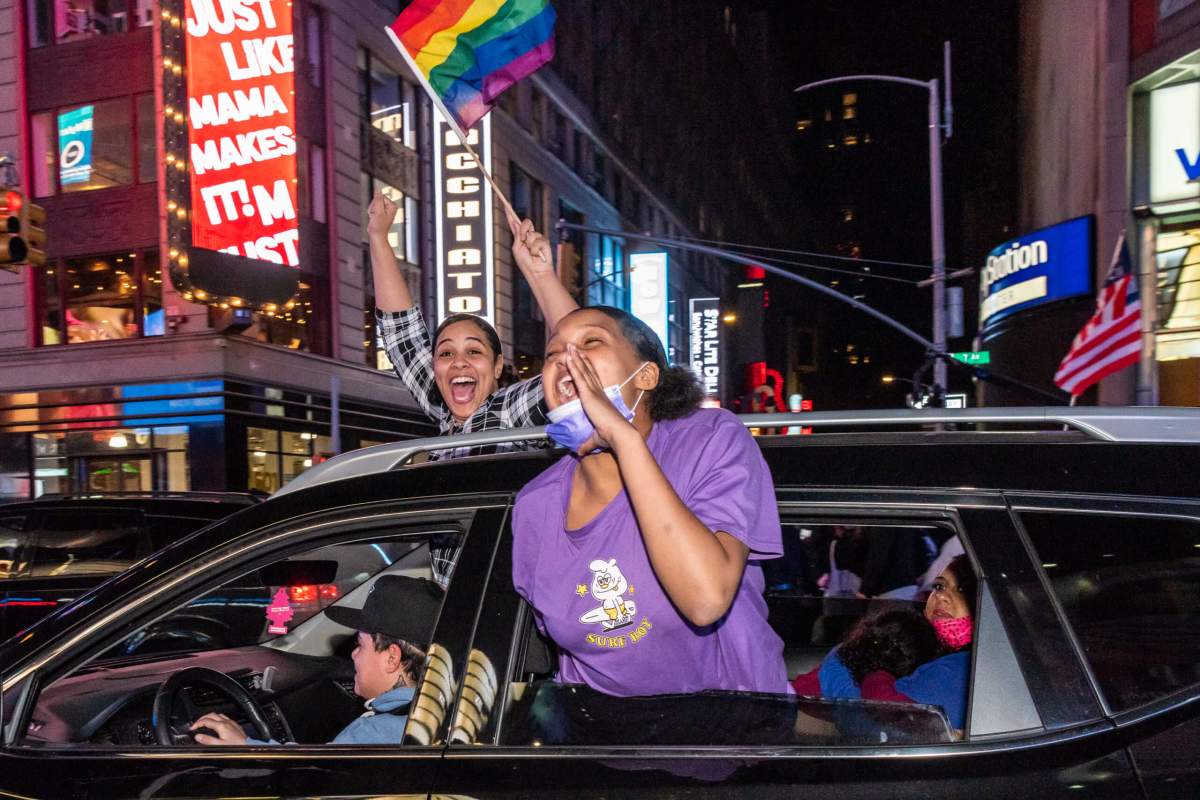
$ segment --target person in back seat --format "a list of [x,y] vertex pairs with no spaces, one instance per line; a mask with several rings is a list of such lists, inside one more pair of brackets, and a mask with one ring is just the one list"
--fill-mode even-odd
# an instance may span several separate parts
[[931,625],[921,614],[909,609],[894,609],[864,617],[853,628],[842,643],[816,668],[793,679],[792,686],[799,695],[831,697],[860,697],[860,682],[874,672],[884,671],[897,676],[905,676],[936,655],[938,650],[937,637]]
[[911,674],[903,675],[885,668],[869,671],[857,679],[839,657],[839,648],[833,649],[815,671],[798,676],[792,686],[801,694],[813,694],[813,677],[815,672],[821,694],[827,696],[910,702],[942,706],[952,726],[957,729],[964,729],[974,613],[978,585],[976,576],[966,556],[961,555],[952,560],[936,581],[924,608],[924,616],[938,639],[937,657],[920,664]]

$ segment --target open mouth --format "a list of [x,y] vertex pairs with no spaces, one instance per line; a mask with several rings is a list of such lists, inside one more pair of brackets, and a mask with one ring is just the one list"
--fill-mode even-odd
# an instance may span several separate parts
[[564,404],[578,398],[573,380],[570,376],[564,376],[556,382],[556,392],[560,404]]
[[450,386],[451,400],[457,404],[467,404],[472,398],[475,391],[477,382],[475,378],[467,376],[459,376],[451,379]]

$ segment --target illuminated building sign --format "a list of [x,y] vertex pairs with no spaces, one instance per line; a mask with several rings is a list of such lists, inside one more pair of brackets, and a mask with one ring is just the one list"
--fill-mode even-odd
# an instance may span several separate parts
[[1170,204],[1164,211],[1176,211],[1200,207],[1200,82],[1193,81],[1153,90],[1150,94],[1149,168],[1150,178],[1150,200],[1153,205]]
[[270,313],[291,300],[299,282],[299,236],[293,45],[293,3],[288,0],[164,0],[161,21],[163,148],[162,185],[169,273],[184,298],[230,306],[255,306]]
[[[474,157],[439,112],[434,112],[434,145],[435,220],[437,284],[437,322],[457,312],[480,315],[494,324],[494,279],[492,211],[492,189],[483,177]],[[484,168],[491,170],[491,148],[490,117],[486,116],[467,132],[469,146],[484,159]]]
[[292,3],[282,0],[186,0],[189,163],[191,174],[192,246],[293,266],[298,266],[297,178],[292,17]]
[[690,363],[699,380],[707,398],[720,399],[720,371],[721,367],[719,298],[694,298],[689,301],[690,334],[689,341]]
[[1092,262],[1092,217],[1086,216],[1062,222],[1009,241],[994,248],[988,256],[981,277],[980,329],[985,331],[1009,316],[1056,301],[1090,293]]
[[92,146],[94,123],[94,105],[87,105],[58,114],[59,167],[59,178],[62,185],[86,183],[90,180],[92,168]]
[[665,353],[668,342],[668,307],[669,287],[668,260],[666,252],[630,253],[630,278],[631,312],[650,327],[660,337]]

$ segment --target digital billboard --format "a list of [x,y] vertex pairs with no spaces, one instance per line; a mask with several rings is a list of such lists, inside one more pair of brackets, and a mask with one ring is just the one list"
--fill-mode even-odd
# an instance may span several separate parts
[[1012,315],[1058,301],[1090,293],[1093,258],[1093,220],[1089,215],[1065,221],[1010,240],[993,249],[987,257],[980,281],[980,330],[986,331]]
[[176,0],[163,4],[161,39],[165,208],[170,275],[185,298],[204,302],[272,308],[291,299],[297,288],[300,264],[293,40],[293,2],[286,0]]

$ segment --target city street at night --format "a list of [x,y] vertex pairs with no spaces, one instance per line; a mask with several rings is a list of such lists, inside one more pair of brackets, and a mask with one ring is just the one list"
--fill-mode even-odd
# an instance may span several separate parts
[[0,764],[2,798],[793,798],[1200,798],[1200,240],[1200,0],[0,0],[0,314]]

